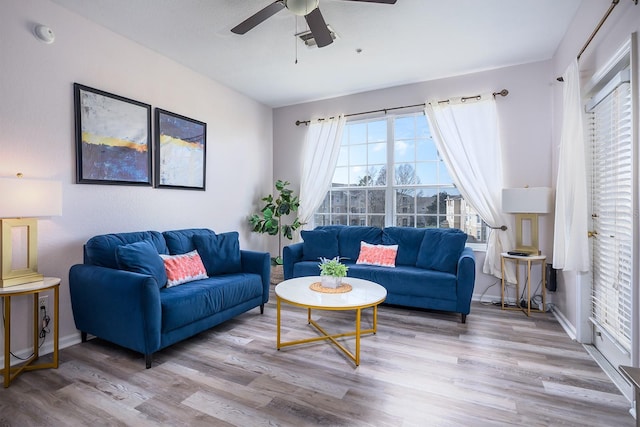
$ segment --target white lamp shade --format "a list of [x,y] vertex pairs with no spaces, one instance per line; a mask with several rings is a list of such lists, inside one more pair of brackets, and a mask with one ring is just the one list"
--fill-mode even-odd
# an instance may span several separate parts
[[511,188],[502,190],[502,211],[508,213],[531,213],[544,214],[550,212],[552,204],[552,192],[550,187],[532,187],[530,188]]
[[0,178],[0,218],[18,218],[39,217],[58,216],[62,215],[62,186],[60,181],[42,180],[19,178]]

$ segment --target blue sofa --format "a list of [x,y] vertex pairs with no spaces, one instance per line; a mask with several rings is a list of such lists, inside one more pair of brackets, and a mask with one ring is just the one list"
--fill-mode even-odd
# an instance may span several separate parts
[[[384,286],[388,293],[385,303],[389,304],[461,313],[461,322],[466,323],[466,316],[470,311],[470,306],[475,280],[475,258],[472,250],[465,245],[467,235],[460,230],[436,228],[421,229],[405,227],[388,227],[383,229],[363,226],[322,226],[310,231],[302,231],[303,242],[287,246],[283,249],[284,279],[305,276],[319,276],[319,259],[340,256],[349,269],[346,276],[370,280]],[[362,242],[377,245],[397,245],[397,253],[394,267],[357,263]]]
[[[235,316],[259,306],[261,314],[269,297],[270,273],[270,259],[268,253],[240,250],[237,232],[217,234],[207,229],[187,229],[162,232],[148,231],[101,235],[91,238],[84,246],[84,263],[72,266],[69,273],[70,296],[75,324],[84,342],[89,334],[144,354],[147,369],[151,367],[153,353],[223,322]],[[201,260],[198,267],[206,267],[206,278],[188,281],[196,276],[186,276],[185,283],[169,287],[164,262],[160,255],[187,254],[196,249]]]

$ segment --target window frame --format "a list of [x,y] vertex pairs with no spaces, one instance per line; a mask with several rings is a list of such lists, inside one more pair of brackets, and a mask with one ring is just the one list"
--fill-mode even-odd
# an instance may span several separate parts
[[[398,216],[405,216],[396,212],[396,207],[398,191],[402,189],[425,190],[439,198],[441,193],[448,190],[454,192],[453,196],[462,198],[462,196],[454,183],[444,184],[440,182],[424,184],[396,184],[396,167],[401,164],[412,164],[416,174],[416,165],[427,162],[427,160],[420,160],[413,156],[413,161],[395,163],[395,150],[397,142],[404,139],[396,138],[395,131],[396,120],[400,118],[422,116],[426,120],[423,112],[415,111],[399,114],[389,114],[361,119],[348,120],[344,127],[345,131],[354,124],[367,124],[373,122],[384,121],[386,126],[386,166],[386,185],[358,185],[348,182],[348,185],[329,188],[327,194],[339,191],[349,192],[356,190],[362,190],[367,192],[371,190],[385,190],[385,208],[382,214],[368,212],[368,202],[366,213],[351,213],[348,205],[345,213],[340,211],[339,215],[347,218],[347,226],[350,222],[350,216],[356,217],[360,215],[367,216],[366,222],[369,223],[369,215],[377,216],[384,215],[383,227],[396,226]],[[325,200],[313,215],[314,226],[318,225],[316,219],[318,215],[327,215],[331,224],[337,213],[330,197],[329,203],[324,212],[318,212],[325,206],[326,196]],[[473,250],[485,251],[489,232],[485,223],[484,241],[478,241],[466,242]],[[423,215],[436,217],[436,228],[440,228],[440,219],[448,217],[446,211],[439,213],[439,207],[444,201],[437,202],[438,208],[435,215]],[[413,217],[413,223],[412,227],[416,227],[417,220],[421,215],[416,210],[416,202],[414,193],[414,211],[405,215]],[[446,168],[442,159],[437,151],[437,158],[429,161],[436,162],[441,166],[437,168],[437,180],[440,181],[440,168]],[[466,214],[455,214],[461,226],[465,225],[468,219]],[[422,139],[415,133],[408,140],[418,141]],[[368,147],[372,143],[367,136],[362,144]],[[346,165],[338,165],[338,167],[352,168],[352,164],[349,160]],[[432,139],[430,127],[427,140]],[[341,150],[346,146],[341,143]],[[367,159],[366,167],[370,166]],[[347,143],[346,148],[352,145]],[[349,176],[348,181],[352,181]]]

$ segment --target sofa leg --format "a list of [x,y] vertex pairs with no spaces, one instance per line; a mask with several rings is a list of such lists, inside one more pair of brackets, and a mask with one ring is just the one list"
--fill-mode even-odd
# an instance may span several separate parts
[[461,323],[465,324],[466,322],[466,316],[468,315],[464,314],[461,314]]
[[145,359],[146,369],[150,369],[152,365],[152,354],[145,354]]
[[264,304],[261,304],[260,307],[260,314],[263,314],[264,312]]
[[83,343],[87,342],[87,333],[81,331],[81,342]]

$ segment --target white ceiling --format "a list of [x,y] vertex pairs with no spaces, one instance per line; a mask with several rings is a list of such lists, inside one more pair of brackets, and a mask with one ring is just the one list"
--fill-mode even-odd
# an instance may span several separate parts
[[338,0],[320,0],[320,8],[327,23],[337,32],[339,39],[325,48],[308,48],[293,35],[306,28],[306,22],[286,10],[282,10],[244,35],[232,34],[230,29],[274,0],[51,0],[58,4],[269,106],[277,107],[399,85],[550,59],[572,20],[582,0],[400,0],[394,5]]

